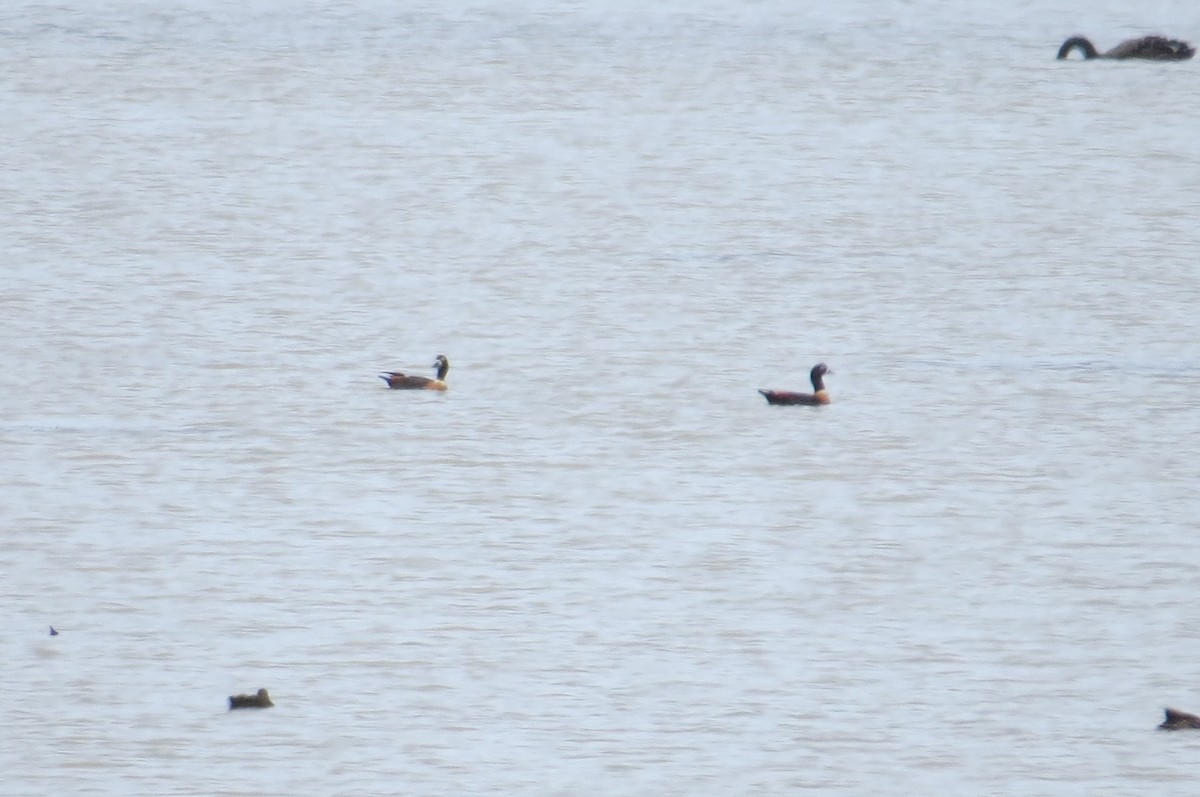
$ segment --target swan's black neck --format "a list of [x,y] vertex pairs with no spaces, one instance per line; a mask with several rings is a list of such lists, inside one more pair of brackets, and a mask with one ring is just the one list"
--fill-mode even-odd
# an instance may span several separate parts
[[815,394],[826,389],[823,382],[823,374],[814,370],[810,375],[810,378]]
[[1057,55],[1057,59],[1061,60],[1066,58],[1075,47],[1081,48],[1084,59],[1090,59],[1099,57],[1099,53],[1092,43],[1087,38],[1080,36],[1075,36],[1066,40],[1061,47]]
[[444,381],[447,374],[449,365],[447,360],[443,359],[438,361],[437,374],[437,381]]

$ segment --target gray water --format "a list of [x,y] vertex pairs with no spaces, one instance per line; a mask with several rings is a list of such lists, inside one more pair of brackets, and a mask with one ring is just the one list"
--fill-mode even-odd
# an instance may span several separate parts
[[[1200,711],[1198,303],[1200,64],[1055,62],[1062,38],[1084,32],[1102,48],[1146,32],[1200,40],[1200,11],[1188,3],[1017,4],[710,2],[303,3],[63,0],[6,4],[0,12],[0,241],[4,278],[0,288],[0,654],[0,792],[6,795],[787,794],[1123,795],[1188,789],[1200,757],[1200,735],[1155,733],[1163,705]],[[807,389],[807,369],[822,359],[833,367],[831,407],[767,407],[756,388]],[[452,361],[447,394],[387,391],[378,370],[426,373],[438,352]],[[269,687],[274,709],[227,712],[226,695]]]

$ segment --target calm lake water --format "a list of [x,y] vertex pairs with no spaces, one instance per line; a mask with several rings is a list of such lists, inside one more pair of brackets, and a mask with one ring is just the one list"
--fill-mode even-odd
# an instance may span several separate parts
[[[1180,64],[1055,61],[1058,43],[1081,32],[1103,49],[1147,32],[1200,41],[1200,9],[1182,2],[1092,4],[872,2],[518,0],[508,3],[60,0],[0,8],[0,254],[0,444],[2,795],[739,795],[786,794],[1129,795],[1189,788],[1200,760],[1200,735],[1156,733],[1164,705],[1200,711],[1200,482],[1199,61]],[[756,388],[804,389],[816,361],[831,365],[831,407],[767,407]],[[389,391],[375,374],[392,368],[426,374],[439,352],[452,361],[446,394]],[[226,696],[269,687],[275,709],[228,713]]]

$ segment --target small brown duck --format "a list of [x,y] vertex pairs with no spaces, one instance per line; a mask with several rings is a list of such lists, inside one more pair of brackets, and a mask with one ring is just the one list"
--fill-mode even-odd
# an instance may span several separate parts
[[1200,717],[1192,714],[1170,708],[1165,708],[1165,721],[1156,727],[1161,730],[1200,729]]
[[266,708],[274,705],[269,696],[267,689],[261,688],[253,695],[233,695],[229,697],[230,710],[245,708]]
[[771,405],[808,405],[813,406],[830,404],[831,400],[823,382],[823,377],[834,373],[823,363],[819,363],[810,371],[810,378],[814,392],[810,394],[808,393],[768,390],[759,389],[759,391]]
[[438,355],[433,365],[436,370],[436,378],[407,375],[401,372],[384,372],[378,375],[392,389],[423,390],[445,391],[447,387],[445,380],[449,367],[448,359],[443,355]]
[[1057,59],[1066,59],[1073,49],[1080,48],[1084,59],[1136,59],[1166,61],[1183,61],[1193,57],[1195,50],[1186,42],[1155,35],[1128,40],[1101,54],[1086,37],[1076,36],[1067,39],[1058,50]]

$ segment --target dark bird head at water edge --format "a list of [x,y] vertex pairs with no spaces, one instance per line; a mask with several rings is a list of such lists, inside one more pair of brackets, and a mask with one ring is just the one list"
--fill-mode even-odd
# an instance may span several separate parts
[[1169,707],[1165,709],[1165,719],[1157,728],[1160,730],[1171,730],[1194,729],[1200,730],[1200,716],[1177,710]]

